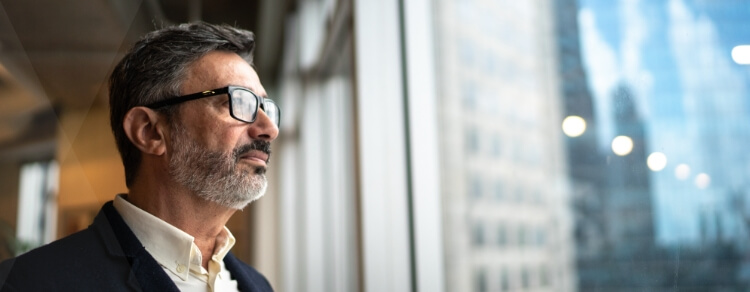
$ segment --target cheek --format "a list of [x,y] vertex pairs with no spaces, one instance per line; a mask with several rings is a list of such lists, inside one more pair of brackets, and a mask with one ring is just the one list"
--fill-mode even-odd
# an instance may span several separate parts
[[229,114],[226,108],[219,108],[209,107],[196,112],[191,112],[192,116],[185,116],[192,121],[187,121],[193,129],[193,133],[192,137],[199,139],[198,143],[203,145],[209,149],[216,151],[219,150],[224,152],[233,150],[234,148],[243,144],[243,135],[247,136],[244,131],[246,128],[242,123],[233,119]]
[[203,129],[205,134],[203,138],[205,143],[212,149],[217,150],[221,150],[225,152],[232,152],[235,148],[247,143],[247,141],[243,141],[243,132],[242,127],[238,127],[221,123],[215,123],[207,126]]

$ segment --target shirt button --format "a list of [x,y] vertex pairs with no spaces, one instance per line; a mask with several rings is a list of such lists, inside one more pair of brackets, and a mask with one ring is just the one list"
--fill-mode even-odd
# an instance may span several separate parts
[[186,268],[184,265],[180,264],[177,267],[177,271],[178,273],[182,273],[185,272]]

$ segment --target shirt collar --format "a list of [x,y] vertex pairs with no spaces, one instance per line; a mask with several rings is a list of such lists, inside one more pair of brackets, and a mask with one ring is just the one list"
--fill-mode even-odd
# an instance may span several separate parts
[[[194,237],[161,219],[141,209],[124,199],[122,195],[117,195],[113,203],[116,209],[147,251],[164,267],[182,279],[187,280],[191,264],[197,262],[199,267],[201,262],[201,252],[194,243]],[[231,232],[225,226],[216,239],[216,245],[212,259],[221,262],[235,243],[235,239]]]

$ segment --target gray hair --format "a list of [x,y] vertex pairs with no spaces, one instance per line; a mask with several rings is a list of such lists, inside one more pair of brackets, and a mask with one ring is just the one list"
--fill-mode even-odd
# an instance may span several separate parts
[[[131,187],[140,165],[141,156],[140,150],[133,145],[124,132],[123,121],[126,113],[133,107],[146,105],[162,100],[180,95],[180,88],[190,65],[203,56],[212,51],[227,51],[237,53],[251,65],[255,43],[253,32],[226,25],[215,25],[202,22],[198,22],[163,28],[147,34],[135,44],[114,69],[109,80],[110,123],[125,170],[126,186]],[[169,119],[175,111],[175,107],[168,107],[163,111]]]

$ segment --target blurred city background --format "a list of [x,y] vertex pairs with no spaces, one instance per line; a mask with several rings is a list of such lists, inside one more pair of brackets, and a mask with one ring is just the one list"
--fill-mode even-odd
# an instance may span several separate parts
[[232,24],[255,32],[257,43],[255,66],[268,93],[282,108],[281,135],[274,145],[267,196],[235,215],[228,225],[238,240],[233,252],[265,274],[277,291],[748,291],[750,287],[750,150],[743,150],[750,141],[750,1],[740,0],[253,0],[0,0],[0,261],[87,227],[102,204],[126,190],[122,166],[108,124],[107,75],[138,36],[158,27],[195,20]]

